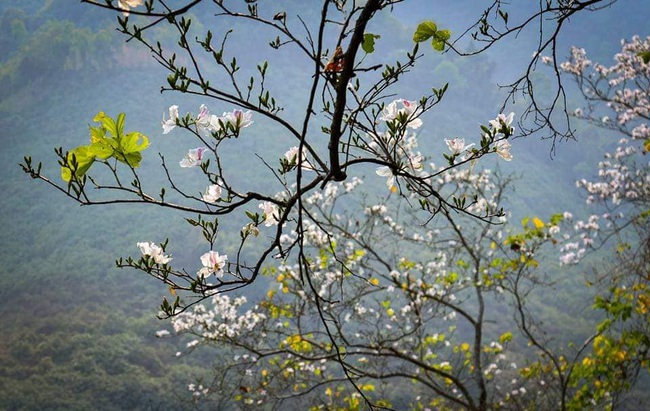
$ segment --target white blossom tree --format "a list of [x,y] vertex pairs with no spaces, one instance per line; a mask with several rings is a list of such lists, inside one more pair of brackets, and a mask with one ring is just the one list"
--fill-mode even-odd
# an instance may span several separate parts
[[635,37],[621,42],[621,51],[614,56],[615,63],[610,66],[588,60],[585,49],[573,47],[568,61],[557,63],[553,57],[545,57],[546,63],[574,78],[585,100],[585,106],[575,109],[571,114],[598,127],[611,130],[618,142],[603,155],[594,178],[576,180],[576,186],[584,195],[589,214],[587,218],[573,221],[573,233],[562,241],[561,262],[566,265],[578,264],[584,256],[599,250],[607,250],[614,259],[593,272],[591,282],[600,289],[594,306],[605,315],[587,355],[576,369],[576,375],[581,389],[574,399],[574,407],[587,407],[594,401],[603,401],[613,407],[619,405],[623,397],[618,395],[632,387],[640,374],[648,371],[648,354],[650,347],[650,332],[647,315],[650,301],[648,270],[650,262],[648,215],[650,208],[650,164],[645,156],[650,149],[650,131],[648,124],[650,117],[650,38]]
[[[521,229],[507,228],[501,201],[510,179],[483,166],[484,157],[513,161],[511,141],[516,132],[513,112],[495,107],[493,120],[471,119],[482,124],[474,136],[447,139],[445,153],[427,152],[418,145],[418,132],[427,126],[422,118],[444,99],[448,84],[428,85],[424,96],[401,96],[398,85],[422,56],[418,43],[429,41],[433,48],[471,56],[547,17],[553,17],[551,26],[539,24],[539,39],[526,72],[511,84],[511,96],[534,95],[531,74],[543,52],[555,49],[558,32],[573,14],[613,3],[605,0],[540,2],[538,10],[516,22],[509,17],[506,5],[495,0],[468,31],[457,37],[428,20],[414,28],[414,46],[395,63],[367,64],[381,34],[367,31],[369,21],[407,2],[400,0],[321,0],[313,22],[278,5],[266,6],[256,1],[212,1],[210,10],[220,24],[197,35],[188,14],[207,3],[195,0],[175,9],[162,0],[84,1],[119,13],[120,31],[144,46],[169,74],[164,89],[205,98],[195,112],[173,103],[161,119],[162,134],[190,136],[192,143],[171,162],[160,155],[166,185],[151,192],[138,171],[151,139],[136,131],[126,132],[125,115],[97,114],[90,129],[90,144],[58,151],[62,183],[41,174],[41,167],[26,156],[23,170],[84,205],[135,203],[160,206],[196,215],[186,221],[202,233],[206,244],[192,268],[177,267],[172,255],[183,251],[182,241],[139,242],[140,256],[118,259],[117,266],[138,269],[168,285],[172,296],[161,301],[161,317],[171,317],[174,333],[195,335],[186,348],[215,343],[228,350],[214,380],[188,386],[197,400],[210,396],[227,403],[238,401],[241,407],[293,407],[319,409],[402,408],[475,409],[549,407],[570,408],[579,386],[571,371],[586,358],[587,342],[574,349],[569,359],[557,353],[525,303],[530,291],[546,284],[545,275],[538,272],[540,252],[558,242],[564,215],[526,219]],[[294,141],[274,154],[257,155],[266,170],[261,188],[236,178],[249,162],[229,163],[223,153],[235,147],[256,127],[270,127]],[[236,58],[241,44],[232,45],[230,25],[238,22],[272,35],[267,41],[273,56],[245,66]],[[292,112],[270,85],[273,72],[288,64],[305,67],[303,99]],[[525,113],[534,115],[532,126],[520,127],[524,134],[546,127],[556,137],[560,132],[551,121],[553,111],[563,108],[564,90],[560,82],[550,107],[543,108],[533,97]],[[198,193],[184,188],[180,168],[198,168],[206,180]],[[148,37],[158,25],[168,25],[176,32],[175,45]],[[271,284],[266,297],[251,299],[244,288],[257,281]],[[368,179],[386,179],[381,196],[363,188],[362,177],[370,171]],[[462,52],[460,39],[470,36],[486,45],[475,52]],[[219,218],[242,220],[238,232],[221,233]],[[517,363],[533,354],[549,360],[521,368]],[[281,52],[289,47],[300,55],[300,61],[282,61]],[[224,250],[223,236],[237,239],[236,248]]]

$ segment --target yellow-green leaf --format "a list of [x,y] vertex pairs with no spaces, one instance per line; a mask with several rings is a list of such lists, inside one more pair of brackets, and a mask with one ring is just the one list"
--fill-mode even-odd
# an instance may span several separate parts
[[96,158],[89,149],[89,146],[80,146],[69,152],[67,156],[67,166],[61,166],[61,177],[66,182],[71,182],[73,172],[76,177],[82,177],[88,170]]
[[426,21],[421,23],[417,26],[416,30],[413,36],[413,41],[417,43],[425,41],[434,36],[437,30],[437,26],[434,22],[430,21]]
[[376,39],[380,38],[380,35],[378,35],[370,33],[366,33],[363,37],[362,48],[367,54],[374,52],[375,40]]

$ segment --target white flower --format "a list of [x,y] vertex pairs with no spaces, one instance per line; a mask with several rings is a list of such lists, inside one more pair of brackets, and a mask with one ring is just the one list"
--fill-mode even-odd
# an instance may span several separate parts
[[212,274],[219,277],[223,275],[223,269],[227,260],[227,255],[219,255],[219,253],[211,250],[200,257],[203,266],[197,273],[198,276],[204,278]]
[[211,115],[206,105],[202,104],[199,109],[199,113],[195,119],[195,123],[199,131],[210,133],[214,133],[220,131],[222,128],[219,117],[215,115]]
[[162,122],[163,134],[169,133],[172,129],[176,127],[176,122],[179,116],[178,113],[178,105],[173,105],[169,107],[169,114],[170,118],[165,120],[165,115],[163,114]]
[[210,122],[210,114],[208,109],[206,105],[202,104],[199,109],[199,112],[195,120],[196,124],[200,126],[201,127],[206,128],[209,126]]
[[419,153],[412,156],[409,156],[408,161],[411,168],[415,171],[419,171],[423,169],[424,167],[422,163],[423,159],[423,156]]
[[214,116],[210,114],[208,109],[206,105],[202,104],[199,109],[199,112],[195,120],[195,124],[196,124],[198,129],[204,131],[211,131],[212,127],[212,123],[211,120]]
[[128,16],[130,8],[134,8],[139,6],[143,4],[144,0],[118,0],[118,6],[122,11],[124,16]]
[[471,144],[466,146],[465,144],[465,140],[462,138],[455,138],[452,140],[445,139],[445,142],[452,153],[453,155],[457,155],[473,146],[475,144]]
[[162,338],[170,335],[170,332],[167,330],[158,330],[160,331],[156,331],[155,336],[158,338]]
[[170,262],[172,258],[164,254],[162,248],[154,243],[148,242],[140,242],[136,244],[140,249],[143,256],[147,256],[153,259],[156,264],[166,264]]
[[186,168],[195,166],[200,165],[203,158],[204,152],[208,149],[205,147],[198,147],[200,148],[190,149],[187,155],[179,162],[180,166]]
[[297,163],[298,159],[299,148],[296,145],[285,152],[284,156],[287,161],[289,165],[294,165]]
[[236,109],[228,113],[224,113],[221,119],[224,124],[230,124],[237,130],[250,126],[253,122],[251,119],[252,115],[250,110],[245,112],[238,109]]
[[[419,129],[422,125],[422,120],[418,118],[422,111],[417,102],[404,99],[399,99],[390,103],[384,107],[380,120],[389,122],[402,117],[406,118],[406,124],[408,128]],[[401,109],[396,108],[398,103],[401,103],[402,107]]]
[[496,152],[500,157],[506,161],[511,161],[513,157],[509,150],[510,150],[511,146],[511,144],[506,140],[499,140],[496,144],[495,148]]
[[259,235],[259,230],[255,224],[251,222],[251,223],[246,224],[242,229],[242,234],[245,236],[252,235],[256,237]]
[[259,205],[259,208],[263,210],[265,218],[265,226],[268,227],[279,224],[279,218],[280,218],[278,206],[270,202],[266,201]]
[[218,202],[221,198],[222,191],[222,187],[220,185],[216,184],[212,184],[206,188],[206,192],[202,195],[202,200],[209,203],[214,203]]
[[386,177],[387,179],[386,183],[388,187],[391,192],[397,192],[397,187],[395,184],[395,176],[392,171],[390,167],[386,166],[384,166],[376,169],[376,174],[383,177]]
[[[299,155],[299,148],[295,146],[292,147],[284,153],[284,157],[290,167],[294,166],[298,163]],[[309,162],[303,150],[302,157],[301,169],[305,170],[314,170],[313,165]]]
[[506,129],[510,132],[513,130],[511,126],[514,116],[514,112],[512,112],[507,116],[502,113],[499,114],[494,120],[490,120],[489,123],[493,129],[499,132],[504,132],[501,130]]

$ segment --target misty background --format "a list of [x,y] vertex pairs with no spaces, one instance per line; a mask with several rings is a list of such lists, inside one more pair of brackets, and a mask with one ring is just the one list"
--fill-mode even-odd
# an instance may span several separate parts
[[[158,152],[174,165],[195,144],[178,130],[163,136],[160,121],[170,104],[179,104],[181,113],[196,112],[203,102],[216,114],[234,108],[199,98],[159,92],[167,75],[144,48],[116,33],[116,14],[70,0],[27,0],[0,3],[0,244],[0,409],[170,409],[193,408],[187,386],[197,378],[208,378],[217,350],[203,349],[188,356],[175,354],[184,347],[181,339],[157,339],[154,332],[169,326],[155,318],[166,288],[139,272],[115,269],[115,259],[138,254],[137,241],[163,241],[166,236],[187,248],[174,256],[176,262],[193,268],[204,247],[200,231],[192,230],[181,218],[191,216],[148,207],[126,206],[80,207],[42,182],[34,182],[18,167],[24,155],[43,162],[44,174],[55,180],[60,176],[53,147],[68,149],[86,143],[92,118],[101,110],[112,116],[125,111],[127,130],[139,130],[151,139],[140,170],[152,191],[164,182]],[[534,31],[523,31],[518,38],[503,42],[477,57],[460,58],[450,53],[438,54],[423,44],[424,56],[398,86],[400,97],[414,100],[449,81],[450,88],[442,103],[427,114],[419,138],[421,151],[441,164],[445,138],[464,137],[468,142],[480,139],[478,125],[495,117],[506,95],[498,86],[518,77],[536,47]],[[584,203],[574,188],[575,179],[592,176],[599,158],[618,138],[586,124],[576,123],[578,141],[559,142],[556,148],[534,136],[513,141],[513,162],[497,164],[505,172],[519,176],[507,205],[514,222],[526,215],[545,217],[568,209],[578,216]],[[298,55],[284,49],[275,55],[267,43],[275,37],[261,30],[247,30],[245,24],[213,28],[211,14],[198,8],[193,11],[195,33],[233,29],[230,49],[241,64],[252,68],[268,55],[271,90],[285,108],[285,116],[301,116],[311,69],[300,65]],[[368,31],[382,35],[370,60],[393,62],[412,46],[411,36],[420,20],[429,19],[458,35],[484,11],[473,1],[410,0],[373,20]],[[568,56],[570,45],[584,46],[590,59],[609,65],[623,38],[650,33],[649,7],[646,0],[622,0],[603,11],[576,16],[561,35],[560,55]],[[590,310],[591,299],[575,297],[584,280],[582,266],[555,289],[540,297],[539,307],[561,335],[585,330],[580,315]],[[289,139],[257,123],[239,139],[226,160],[235,166],[243,157],[253,161],[237,178],[253,187],[267,185],[261,164],[254,165],[255,153],[277,160],[288,147]],[[272,6],[260,1],[261,11],[284,3],[289,17],[298,13],[308,21],[319,14],[305,2],[288,0]],[[205,187],[199,170],[181,170],[175,176],[197,192]],[[535,77],[541,91],[553,74],[546,67],[539,67]],[[567,77],[566,83],[572,108],[580,105],[579,95]],[[161,26],[150,34],[172,42],[175,34]],[[536,5],[517,2],[511,6],[512,13],[525,13]],[[223,221],[224,232],[240,229],[241,221]],[[384,180],[371,172],[365,177],[382,189]],[[253,294],[267,291],[262,281],[244,292]]]

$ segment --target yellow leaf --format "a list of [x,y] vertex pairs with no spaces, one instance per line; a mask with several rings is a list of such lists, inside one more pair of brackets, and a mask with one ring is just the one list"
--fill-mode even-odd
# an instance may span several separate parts
[[377,286],[379,285],[379,280],[376,278],[371,278],[369,281],[372,285]]
[[538,229],[540,229],[544,227],[544,222],[540,219],[536,217],[532,219],[534,226]]

